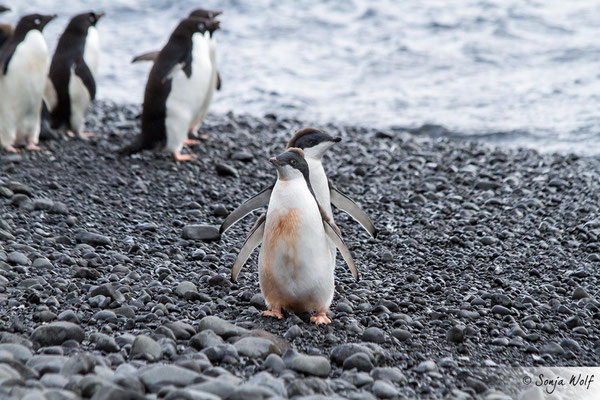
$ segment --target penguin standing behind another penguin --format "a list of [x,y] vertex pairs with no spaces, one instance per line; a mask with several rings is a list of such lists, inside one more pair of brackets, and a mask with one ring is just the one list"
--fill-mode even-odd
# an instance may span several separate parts
[[53,129],[66,128],[68,136],[91,136],[82,132],[85,119],[85,115],[90,104],[95,98],[96,90],[95,78],[97,74],[100,51],[98,33],[95,26],[104,13],[87,12],[73,17],[58,42],[56,50],[53,56],[45,91],[45,98],[50,114],[51,125]]
[[236,280],[238,274],[253,250],[262,243],[259,258],[259,274],[261,290],[270,310],[263,312],[263,316],[271,316],[282,319],[282,309],[298,312],[313,311],[318,313],[309,319],[316,324],[327,324],[331,322],[326,313],[334,296],[334,278],[335,258],[331,258],[330,241],[338,248],[356,280],[358,280],[358,273],[349,251],[341,239],[339,229],[328,217],[317,201],[309,179],[309,169],[301,149],[291,148],[275,158],[269,160],[277,169],[278,179],[272,191],[266,216],[261,216],[253,228],[236,259],[232,271],[232,280]]
[[210,91],[214,89],[214,65],[211,60],[209,39],[212,33],[219,28],[219,22],[213,19],[187,18],[178,25],[157,58],[150,72],[145,91],[140,134],[133,143],[123,149],[120,154],[128,155],[147,149],[151,149],[159,146],[171,154],[176,161],[186,161],[192,159],[194,155],[182,155],[181,151],[188,134],[188,130],[201,110]]
[[55,18],[55,15],[30,14],[21,18],[9,40],[5,43],[0,52],[0,144],[7,152],[18,152],[13,146],[17,143],[24,143],[29,150],[41,150],[37,145],[39,137],[42,100],[47,70],[47,44],[41,32],[48,22]]

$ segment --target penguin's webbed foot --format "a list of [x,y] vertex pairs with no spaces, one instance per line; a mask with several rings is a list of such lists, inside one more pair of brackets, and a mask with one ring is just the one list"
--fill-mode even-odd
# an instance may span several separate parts
[[315,324],[317,325],[322,324],[327,324],[331,323],[331,321],[327,316],[325,311],[322,311],[313,316],[310,317],[310,321]]
[[74,132],[70,130],[66,130],[66,135],[69,137],[74,137],[76,136]]
[[193,159],[197,158],[197,156],[193,154],[186,154],[176,153],[172,153],[173,159],[176,161],[189,161]]
[[79,137],[82,138],[86,139],[88,138],[97,136],[97,133],[89,132],[81,132],[80,134],[79,132]]
[[269,310],[263,311],[262,316],[267,316],[274,317],[278,319],[282,319],[283,317],[283,316],[280,309],[271,309],[273,310]]
[[34,143],[31,142],[26,144],[25,149],[32,151],[41,151],[42,149]]
[[185,139],[184,144],[185,145],[189,146],[197,144],[201,143],[200,142],[199,140],[189,139]]
[[18,153],[21,151],[10,145],[4,147],[4,150],[9,153]]

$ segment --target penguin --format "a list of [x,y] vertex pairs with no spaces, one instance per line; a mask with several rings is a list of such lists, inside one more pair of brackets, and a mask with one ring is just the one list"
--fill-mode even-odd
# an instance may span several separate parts
[[[2,46],[8,39],[12,34],[12,26],[9,24],[0,24],[0,49]],[[5,12],[10,11],[10,8],[3,5],[0,5],[0,13],[4,13]]]
[[210,53],[209,37],[219,26],[219,22],[213,19],[186,18],[177,27],[160,53],[150,72],[145,91],[141,125],[141,133],[133,143],[121,150],[121,154],[127,155],[160,146],[171,153],[175,161],[186,161],[196,157],[192,155],[182,155],[181,150],[187,137],[188,129],[204,105],[205,99],[214,88],[214,76]]
[[334,295],[334,276],[335,260],[330,257],[329,241],[333,242],[340,251],[354,278],[358,281],[359,274],[349,251],[342,240],[339,229],[328,217],[318,203],[309,178],[310,172],[302,150],[290,147],[287,151],[269,160],[277,170],[277,180],[271,192],[267,213],[260,218],[252,229],[233,265],[231,279],[235,281],[242,267],[254,249],[262,243],[259,255],[259,282],[266,303],[270,310],[263,312],[263,316],[270,316],[282,319],[281,309],[297,312],[317,312],[309,319],[316,324],[327,324],[332,321],[326,315]]
[[54,15],[29,14],[21,18],[9,40],[5,43],[0,52],[0,143],[7,152],[18,152],[13,146],[16,143],[25,143],[27,150],[41,150],[37,145],[39,137],[42,100],[47,70],[47,46],[42,31],[46,24],[56,17]]
[[[212,99],[212,92],[211,92],[205,99],[205,103],[202,108],[203,111],[198,113],[189,129],[191,135],[198,138],[198,129],[207,113],[209,104]],[[210,47],[211,61],[213,64],[214,84],[215,90],[221,90],[221,78],[216,67],[216,42],[210,31]],[[222,14],[220,10],[216,11],[203,9],[196,9],[189,14],[189,18],[195,18],[213,19]],[[155,61],[159,53],[156,51],[152,51],[137,56],[131,61],[134,63],[141,61]],[[198,143],[198,141],[186,139],[185,144],[189,145]]]
[[51,129],[65,128],[69,136],[87,137],[93,135],[83,133],[86,112],[91,102],[95,99],[96,91],[96,80],[100,51],[98,33],[96,27],[98,21],[105,13],[86,12],[73,17],[59,40],[50,66],[49,77],[45,90],[45,98],[50,114]]
[[[322,164],[322,157],[333,145],[341,141],[341,137],[334,137],[319,129],[310,127],[297,130],[287,144],[287,148],[295,147],[304,150],[305,159],[309,167],[311,183],[318,201],[328,217],[333,220],[332,205],[344,211],[361,224],[371,237],[376,238],[377,231],[373,223],[366,213],[351,199],[336,188],[332,181],[328,179]],[[223,233],[239,220],[254,210],[267,205],[273,189],[273,184],[238,206],[225,220],[220,227],[221,234]]]

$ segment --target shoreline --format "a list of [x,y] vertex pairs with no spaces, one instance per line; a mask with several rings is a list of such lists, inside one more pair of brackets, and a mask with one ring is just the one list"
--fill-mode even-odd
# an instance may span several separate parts
[[[211,137],[190,149],[200,157],[191,163],[174,163],[166,153],[146,152],[124,159],[115,153],[139,132],[138,107],[103,102],[92,105],[85,128],[100,135],[88,141],[60,139],[41,143],[44,152],[0,157],[0,332],[0,343],[19,344],[32,350],[10,347],[21,383],[0,390],[16,398],[33,388],[32,381],[96,399],[114,390],[132,391],[138,396],[209,390],[220,384],[233,396],[277,394],[284,397],[318,394],[351,398],[394,397],[442,398],[463,393],[482,399],[497,392],[510,393],[500,375],[514,366],[594,366],[600,361],[600,306],[597,302],[600,222],[600,158],[540,153],[530,149],[503,149],[476,142],[419,136],[402,132],[326,124],[321,127],[345,139],[329,151],[324,164],[329,177],[370,215],[380,232],[377,240],[369,239],[359,226],[343,213],[333,213],[361,273],[361,281],[355,284],[339,257],[336,269],[336,291],[330,311],[333,323],[326,327],[308,325],[306,315],[288,315],[281,322],[259,316],[264,306],[257,280],[256,252],[251,256],[235,284],[229,282],[230,268],[255,217],[247,216],[216,242],[185,240],[182,228],[195,224],[217,225],[237,205],[272,181],[274,174],[266,159],[280,152],[294,130],[305,125],[301,121],[230,114],[209,115],[201,131]],[[56,328],[72,339],[58,345],[43,342],[55,322],[75,324]],[[69,375],[67,360],[78,365],[96,365]],[[86,389],[84,379],[100,382]],[[236,324],[230,326],[210,316]]]

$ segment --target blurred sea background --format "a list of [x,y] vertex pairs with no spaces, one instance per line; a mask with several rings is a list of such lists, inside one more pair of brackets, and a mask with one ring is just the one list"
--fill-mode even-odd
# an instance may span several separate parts
[[103,11],[107,14],[98,24],[103,52],[98,80],[98,98],[124,103],[141,103],[150,63],[129,64],[135,54],[161,48],[180,19],[196,8],[221,9],[222,30],[216,33],[218,44],[218,66],[224,86],[213,99],[210,111],[244,113],[259,116],[269,113],[320,124],[328,122],[384,128],[406,128],[435,135],[477,139],[508,146],[527,146],[541,151],[600,155],[600,1],[446,0],[441,1],[349,0],[345,1],[287,0],[166,1],[144,0],[2,0],[14,10],[0,16],[0,22],[16,22],[20,15],[33,12],[56,13],[60,16],[46,27],[45,32],[51,54],[71,15],[90,10]]

